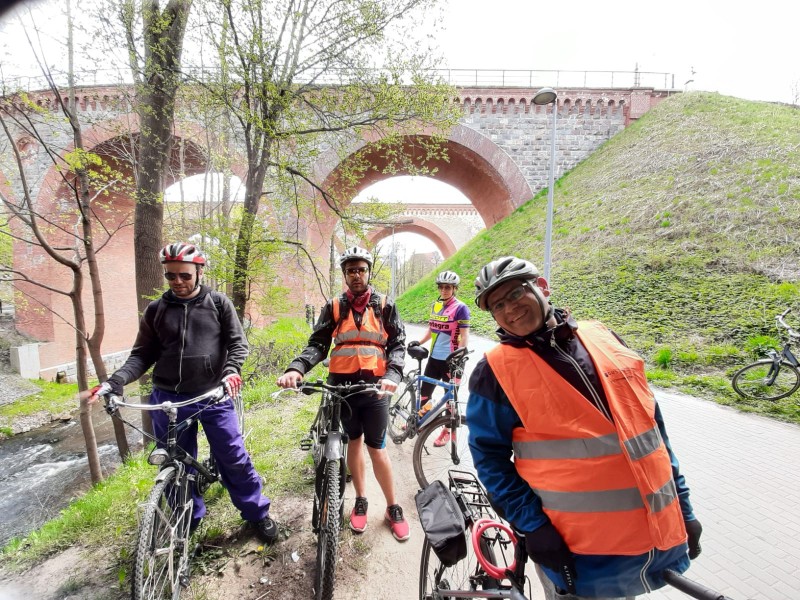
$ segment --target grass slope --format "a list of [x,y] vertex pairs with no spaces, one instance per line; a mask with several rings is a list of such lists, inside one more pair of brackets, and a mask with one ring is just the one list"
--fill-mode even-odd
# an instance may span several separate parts
[[[792,107],[748,101],[707,93],[686,93],[668,98],[610,141],[557,182],[554,197],[553,257],[551,285],[555,305],[569,305],[579,318],[600,318],[649,360],[651,381],[707,395],[718,401],[800,422],[800,411],[793,398],[763,406],[742,402],[729,387],[730,374],[766,348],[781,343],[773,317],[789,306],[797,313],[787,320],[800,326],[800,244],[800,112]],[[461,297],[472,301],[472,281],[485,262],[510,253],[542,264],[546,198],[542,192],[502,222],[480,234],[439,268],[456,270],[463,278]],[[399,299],[400,312],[411,322],[425,322],[432,297],[434,272]],[[473,314],[474,330],[487,335],[495,329],[490,316],[475,310]]]

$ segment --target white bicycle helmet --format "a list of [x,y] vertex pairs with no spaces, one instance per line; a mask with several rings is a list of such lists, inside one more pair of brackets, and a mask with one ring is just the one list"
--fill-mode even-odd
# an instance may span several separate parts
[[490,292],[503,283],[512,279],[529,280],[536,280],[540,276],[537,267],[531,262],[512,256],[506,256],[493,261],[484,266],[475,281],[476,291],[475,301],[478,307],[483,310],[488,310],[487,301]]
[[444,271],[439,273],[436,279],[435,284],[449,284],[457,287],[460,283],[460,278],[455,272],[451,271]]
[[357,246],[353,246],[344,250],[340,256],[339,263],[340,261],[340,266],[344,271],[345,264],[350,261],[359,260],[366,261],[371,269],[374,261],[372,254],[367,250]]
[[169,262],[183,262],[196,264],[201,266],[206,264],[206,259],[203,253],[194,245],[181,242],[176,242],[165,246],[159,253],[160,261],[163,264]]

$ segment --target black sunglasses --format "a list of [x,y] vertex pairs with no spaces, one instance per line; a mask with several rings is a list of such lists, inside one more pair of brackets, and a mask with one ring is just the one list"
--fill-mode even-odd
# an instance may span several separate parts
[[347,275],[353,276],[357,274],[362,275],[363,275],[368,272],[369,269],[364,267],[357,267],[355,268],[348,268],[345,270]]
[[182,281],[190,281],[193,277],[195,273],[190,273],[182,272],[178,273],[166,272],[164,274],[165,279],[169,281],[175,281],[179,276]]

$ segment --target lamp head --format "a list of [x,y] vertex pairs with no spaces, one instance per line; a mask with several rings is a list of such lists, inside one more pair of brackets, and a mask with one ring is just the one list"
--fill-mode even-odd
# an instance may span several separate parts
[[532,100],[534,104],[539,105],[547,105],[556,101],[557,97],[556,91],[552,88],[546,87],[539,90]]

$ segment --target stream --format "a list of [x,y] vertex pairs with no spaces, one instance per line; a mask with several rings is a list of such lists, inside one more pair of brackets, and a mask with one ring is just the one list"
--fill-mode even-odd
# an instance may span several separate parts
[[[76,414],[74,419],[66,423],[54,422],[0,442],[0,548],[14,537],[23,536],[36,529],[55,516],[73,500],[82,495],[91,487],[91,482],[83,434]],[[111,419],[101,408],[92,414],[104,478],[120,464]],[[126,426],[131,451],[141,447],[141,435]]]

